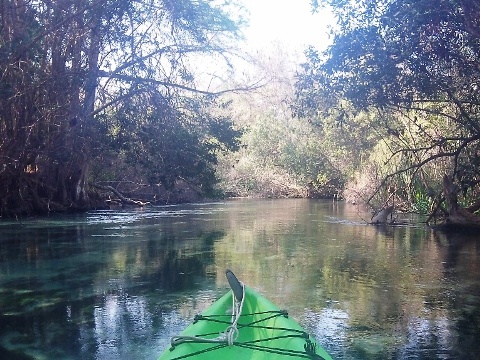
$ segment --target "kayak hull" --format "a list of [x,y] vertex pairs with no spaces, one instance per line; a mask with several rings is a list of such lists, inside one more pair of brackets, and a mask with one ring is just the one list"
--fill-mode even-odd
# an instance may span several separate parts
[[178,338],[172,340],[173,346],[165,351],[158,360],[200,359],[205,360],[232,359],[270,360],[275,359],[320,359],[331,360],[331,356],[312,339],[300,325],[267,299],[250,288],[245,286],[244,301],[235,331],[229,342],[226,333],[232,322],[233,295],[231,291],[226,294],[214,303],[200,315],[196,317],[194,322],[183,331]]

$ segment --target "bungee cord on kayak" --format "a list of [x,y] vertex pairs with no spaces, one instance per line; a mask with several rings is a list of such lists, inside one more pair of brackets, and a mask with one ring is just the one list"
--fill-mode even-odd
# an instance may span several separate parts
[[[226,314],[208,315],[195,315],[194,323],[201,321],[207,321],[226,324],[227,326],[226,331],[215,338],[208,338],[208,336],[216,335],[216,333],[206,333],[195,336],[177,336],[172,338],[170,351],[173,351],[175,347],[183,343],[210,343],[215,346],[193,353],[173,358],[177,360],[183,359],[195,355],[216,350],[228,346],[235,346],[277,354],[299,357],[309,359],[324,359],[315,353],[316,347],[310,340],[309,335],[305,332],[297,329],[259,325],[259,323],[267,321],[279,316],[288,317],[288,312],[284,310],[265,311],[254,313],[243,314],[243,316],[256,316],[260,315],[263,317],[255,321],[245,324],[238,323],[240,317],[243,304],[239,306],[235,302],[232,318],[232,323],[223,319],[231,316]],[[245,328],[261,329],[287,333],[282,335],[272,336],[249,341],[239,342],[235,341],[240,331]],[[285,349],[260,345],[259,343],[288,338],[300,338],[305,340],[305,345],[303,351]]]
[[[231,323],[225,321],[221,321],[229,325],[223,333],[216,338],[206,338],[204,337],[212,334],[207,334],[195,336],[177,336],[172,338],[171,342],[172,348],[181,343],[188,341],[192,342],[215,343],[223,343],[227,342],[228,346],[233,346],[234,342],[238,337],[238,330],[237,325],[241,315],[243,307],[245,296],[245,288],[243,283],[239,282],[242,288],[241,299],[238,299],[237,296],[232,296],[232,300],[233,302],[232,306]],[[194,323],[202,319],[206,320],[207,318],[201,315],[197,315],[195,318]],[[217,315],[217,317],[222,316],[226,316],[224,315]]]
[[237,325],[241,315],[245,298],[245,287],[243,283],[239,282],[241,286],[242,292],[241,299],[238,299],[236,295],[232,296],[233,305],[232,316],[232,325],[227,328],[226,333],[227,341],[229,346],[232,346],[234,342],[238,337],[238,332]]
[[[170,350],[159,359],[178,360],[194,357],[198,359],[242,358],[255,359],[275,359],[279,357],[292,359],[331,360],[330,356],[311,338],[306,331],[293,320],[289,318],[288,312],[280,309],[239,281],[231,271],[227,270],[227,277],[232,291],[217,302],[201,315],[196,315],[191,326],[180,335],[172,338]],[[233,301],[232,308],[227,304]]]
[[[315,353],[316,347],[310,340],[309,335],[305,332],[300,330],[289,328],[258,325],[260,323],[279,316],[288,317],[288,312],[284,310],[277,311],[266,311],[254,313],[241,314],[244,316],[269,315],[248,324],[239,324],[238,320],[241,316],[235,317],[235,324],[230,325],[230,322],[222,319],[230,316],[221,314],[204,316],[200,315],[195,316],[195,322],[202,321],[209,321],[229,325],[224,333],[215,338],[207,338],[207,336],[215,335],[215,333],[207,333],[196,336],[177,336],[172,338],[170,351],[174,351],[175,347],[183,343],[210,343],[216,345],[194,353],[173,358],[177,360],[183,359],[195,355],[216,350],[228,346],[237,346],[254,350],[309,359],[324,359]],[[283,335],[271,336],[254,340],[241,342],[231,341],[226,333],[230,332],[234,327],[236,335],[244,328],[250,328],[270,330],[274,331],[288,333]],[[272,340],[285,339],[300,338],[305,340],[305,345],[303,351],[285,349],[261,345],[258,343],[267,342]]]

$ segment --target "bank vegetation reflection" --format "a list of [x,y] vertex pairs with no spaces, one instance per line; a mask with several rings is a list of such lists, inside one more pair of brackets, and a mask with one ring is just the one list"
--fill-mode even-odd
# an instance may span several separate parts
[[336,358],[406,358],[410,357],[441,358],[474,356],[479,347],[476,340],[480,323],[479,251],[475,236],[444,234],[421,227],[377,227],[366,225],[357,209],[343,204],[307,200],[263,201],[241,200],[180,211],[111,214],[99,213],[89,218],[53,226],[33,226],[20,229],[11,228],[1,244],[0,306],[2,310],[0,336],[0,355],[60,358],[106,359],[115,358],[154,358],[196,313],[204,309],[227,289],[223,271],[230,267],[246,283],[260,291],[303,323]]

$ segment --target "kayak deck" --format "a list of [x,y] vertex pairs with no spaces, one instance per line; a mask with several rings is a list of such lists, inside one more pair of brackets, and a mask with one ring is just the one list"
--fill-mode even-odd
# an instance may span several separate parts
[[331,360],[329,354],[314,341],[296,321],[288,317],[287,313],[253,290],[244,286],[243,301],[237,317],[232,316],[232,309],[235,305],[231,291],[219,299],[201,314],[196,316],[193,323],[184,330],[179,336],[172,339],[172,346],[161,355],[159,360],[176,360],[193,358],[205,360],[216,359],[250,359],[254,360],[289,359],[318,359]]

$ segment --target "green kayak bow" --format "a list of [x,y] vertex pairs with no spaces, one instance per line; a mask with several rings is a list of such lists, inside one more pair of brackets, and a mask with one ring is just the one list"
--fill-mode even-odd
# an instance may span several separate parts
[[299,324],[288,316],[287,312],[280,309],[264,297],[239,281],[231,271],[227,269],[226,276],[232,290],[215,302],[200,315],[195,316],[193,323],[186,328],[179,336],[172,338],[170,348],[164,351],[158,360],[175,360],[186,359],[209,360],[232,359],[270,360],[277,359],[296,359],[331,360],[330,355],[312,339]]

